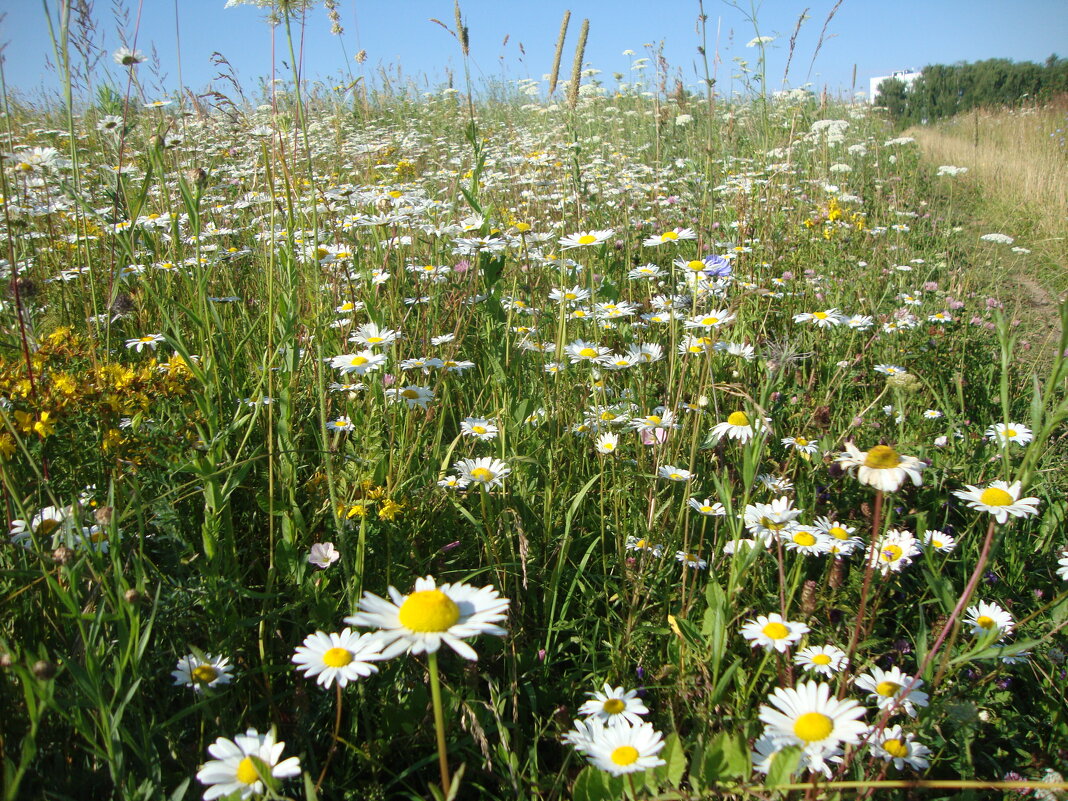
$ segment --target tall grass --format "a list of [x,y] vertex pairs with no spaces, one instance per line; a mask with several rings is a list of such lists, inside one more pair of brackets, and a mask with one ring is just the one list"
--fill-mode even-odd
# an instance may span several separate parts
[[[312,798],[448,796],[510,799],[884,795],[943,797],[1057,786],[1068,729],[1062,698],[1065,624],[1063,431],[1068,331],[1042,374],[1033,375],[998,300],[975,295],[974,267],[989,259],[1018,270],[1027,255],[954,229],[977,199],[942,193],[916,149],[862,108],[823,105],[805,91],[705,103],[640,82],[609,95],[585,66],[579,45],[566,108],[521,94],[480,100],[477,94],[279,92],[274,106],[177,117],[173,107],[128,107],[117,122],[101,109],[12,108],[2,218],[13,296],[0,315],[0,471],[12,539],[0,549],[0,720],[6,798],[194,798],[204,789],[193,779],[216,738],[275,728],[304,775],[269,791]],[[398,657],[332,694],[293,670],[294,651],[311,632],[339,632],[366,593],[407,592],[426,576],[493,587],[510,600],[504,636],[472,640],[479,659]],[[623,778],[595,769],[563,741],[586,699],[606,684],[638,691],[664,741],[660,767]],[[837,754],[760,740],[771,694],[812,679],[866,706],[867,730]],[[867,487],[838,458],[850,441],[867,452],[881,443],[923,461],[922,481],[894,490]],[[998,526],[952,492],[1004,480],[1038,499],[1037,512]],[[855,681],[890,668],[930,696],[914,715],[871,699]],[[741,634],[747,622],[772,613],[809,631],[785,650],[756,647]],[[929,769],[894,768],[886,730],[896,724],[928,749]],[[175,681],[176,662],[188,656],[196,665],[227,657],[230,683]],[[803,646],[848,650],[851,663],[822,678],[795,657]],[[994,602],[1014,623],[985,635],[969,609]],[[989,432],[998,424],[1015,429],[1023,445]],[[798,511],[797,526],[764,505]]]

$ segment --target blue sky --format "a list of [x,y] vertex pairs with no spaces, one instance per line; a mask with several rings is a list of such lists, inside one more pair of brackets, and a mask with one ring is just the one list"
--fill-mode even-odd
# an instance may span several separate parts
[[[865,90],[868,78],[903,68],[995,57],[1041,61],[1053,52],[1068,58],[1068,3],[1063,0],[845,0],[830,24],[811,73],[810,63],[833,0],[763,0],[757,14],[760,35],[778,36],[768,49],[768,86],[781,89],[789,38],[803,8],[810,9],[799,34],[787,84],[848,93],[856,66],[856,88]],[[510,0],[467,0],[461,4],[470,31],[474,80],[540,78],[549,71],[563,10],[573,11],[561,72],[567,77],[582,18],[591,19],[586,63],[602,70],[601,81],[613,87],[617,71],[632,81],[628,48],[640,57],[650,54],[646,46],[663,44],[672,82],[679,76],[685,85],[698,88],[697,0],[627,1],[623,0],[544,0],[535,3]],[[435,17],[453,27],[452,0],[339,0],[344,34],[332,37],[322,8],[310,13],[303,28],[305,75],[333,83],[350,69],[361,74],[352,56],[363,48],[369,55],[362,69],[368,79],[384,69],[395,77],[399,67],[422,88],[440,87],[449,68],[461,79],[462,69],[457,42],[429,18]],[[247,94],[256,95],[260,77],[272,73],[272,31],[252,4],[226,9],[224,0],[142,0],[136,39],[137,49],[158,54],[158,73],[145,64],[138,68],[147,95],[155,97],[178,87],[180,37],[182,83],[197,92],[208,88],[218,71],[210,56],[219,51],[231,62]],[[52,50],[42,3],[35,0],[0,0],[0,31],[6,83],[31,100],[56,89],[56,75],[45,67]],[[744,47],[756,33],[741,11],[719,0],[706,0],[709,54],[719,53],[718,92],[741,88],[733,58],[742,57],[755,66],[757,50]],[[124,86],[126,72],[112,63],[109,55],[120,43],[111,1],[95,0],[99,44],[108,51],[97,79]],[[132,41],[139,0],[125,0],[129,9],[128,36]],[[275,63],[283,76],[284,37],[277,31]],[[232,94],[229,86],[216,82],[216,89]],[[48,0],[54,14],[59,0]]]

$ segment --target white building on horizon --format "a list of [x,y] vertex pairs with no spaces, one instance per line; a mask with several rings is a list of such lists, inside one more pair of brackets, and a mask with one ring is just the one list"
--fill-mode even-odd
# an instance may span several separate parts
[[870,78],[869,87],[868,100],[869,104],[874,104],[880,86],[883,82],[894,78],[902,81],[906,86],[910,85],[921,76],[922,72],[912,70],[910,67],[906,69],[896,71],[887,76],[883,76]]

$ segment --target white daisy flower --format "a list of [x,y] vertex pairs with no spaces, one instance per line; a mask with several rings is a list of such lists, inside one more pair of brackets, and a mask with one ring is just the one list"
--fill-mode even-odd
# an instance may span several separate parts
[[384,354],[379,354],[369,350],[365,350],[354,354],[343,354],[329,358],[331,367],[341,370],[342,375],[354,374],[361,376],[378,369],[386,362],[387,358]]
[[998,444],[1002,446],[1009,442],[1011,442],[1021,445],[1025,445],[1029,443],[1033,440],[1033,432],[1027,427],[1018,423],[997,423],[987,428],[985,432],[986,437],[997,440]]
[[802,510],[794,508],[790,499],[784,496],[773,500],[771,504],[760,503],[747,505],[744,514],[744,522],[748,531],[756,537],[774,537],[797,526],[796,520],[800,515]]
[[171,674],[176,686],[183,686],[192,687],[196,692],[200,692],[207,688],[214,688],[220,685],[231,683],[232,666],[229,666],[229,657],[214,656],[209,653],[200,658],[195,654],[190,654],[179,659],[176,668]]
[[919,487],[922,482],[921,471],[927,466],[914,457],[901,455],[894,448],[884,445],[878,445],[863,453],[851,442],[846,442],[846,452],[838,455],[838,462],[846,468],[858,467],[857,477],[860,482],[885,492],[897,491],[907,478],[911,479],[914,485]]
[[725,436],[743,443],[750,441],[764,426],[764,422],[758,417],[751,418],[745,411],[735,411],[729,415],[726,421],[716,424],[711,431],[712,440],[717,443]]
[[477,653],[463,640],[482,634],[504,636],[507,631],[495,624],[505,619],[509,600],[500,598],[498,591],[491,586],[480,588],[464,583],[436,585],[435,580],[430,576],[416,580],[414,591],[405,597],[390,585],[388,591],[392,602],[365,591],[355,615],[344,618],[347,624],[377,628],[381,636],[382,658],[390,658],[401,653],[435,653],[444,642],[465,659],[477,660]]
[[942,553],[950,553],[956,548],[956,540],[951,536],[940,530],[928,530],[924,532],[923,542],[925,546]]
[[595,443],[595,450],[599,453],[605,455],[616,452],[618,445],[618,435],[613,432],[606,432],[599,435]]
[[579,710],[579,714],[589,717],[594,717],[610,726],[625,722],[636,725],[642,722],[642,715],[648,714],[649,710],[638,696],[638,690],[625,691],[622,686],[614,688],[606,682],[602,690],[588,693],[590,700],[586,701]]
[[300,758],[292,757],[279,762],[284,746],[283,742],[276,743],[274,731],[260,735],[256,729],[250,727],[244,735],[238,735],[232,740],[220,737],[208,749],[208,753],[215,758],[204,764],[195,776],[199,782],[209,786],[202,797],[207,801],[221,797],[246,799],[254,795],[262,795],[267,791],[263,779],[269,776],[278,779],[290,778],[300,775]]
[[846,668],[849,663],[847,655],[844,651],[832,645],[809,646],[797,652],[794,658],[794,663],[800,666],[805,670],[816,672],[828,677]]
[[811,313],[802,313],[794,315],[793,320],[797,323],[810,322],[816,326],[822,328],[830,328],[845,322],[846,320],[845,316],[836,309],[832,308],[824,311],[819,311]]
[[574,248],[599,245],[605,242],[615,234],[613,229],[582,231],[562,237],[557,241],[564,250]]
[[628,551],[648,551],[655,557],[659,557],[662,553],[663,549],[661,545],[654,544],[650,543],[648,539],[644,538],[640,538],[630,535],[626,541],[625,546]]
[[453,465],[453,469],[464,479],[470,483],[476,483],[487,489],[503,486],[503,479],[512,471],[504,461],[491,457],[484,457],[476,459],[463,459]]
[[902,710],[911,717],[917,717],[916,707],[926,707],[928,703],[928,694],[919,689],[925,683],[919,679],[913,680],[911,676],[902,672],[896,665],[886,671],[873,666],[869,672],[856,677],[854,683],[857,688],[868,693],[868,699],[876,703],[880,710],[892,709],[892,715]]
[[911,733],[904,733],[900,725],[895,725],[884,729],[869,741],[874,755],[888,761],[892,761],[896,770],[902,770],[906,764],[913,769],[922,770],[929,766],[929,761],[926,757],[931,753],[929,748],[915,741],[915,735]]
[[461,434],[465,436],[474,438],[483,441],[489,441],[494,439],[498,435],[499,430],[496,424],[491,420],[482,418],[469,417],[464,419],[461,424]]
[[701,500],[694,498],[690,498],[688,502],[689,506],[700,514],[707,516],[722,516],[726,515],[726,510],[720,502],[713,502],[708,498]]
[[760,615],[754,620],[747,621],[740,630],[741,635],[750,642],[752,647],[763,647],[767,649],[774,649],[780,653],[784,653],[788,647],[799,641],[809,630],[808,626],[802,623],[785,620],[779,613],[773,613],[767,616]]
[[706,569],[708,564],[707,560],[703,559],[699,555],[680,550],[676,552],[676,560],[680,562],[685,567],[689,567],[696,570],[702,570]]
[[1068,581],[1068,548],[1062,551],[1058,560],[1058,568],[1056,572],[1059,577],[1064,581]]
[[328,634],[318,631],[306,637],[302,646],[297,647],[292,660],[308,678],[315,677],[318,684],[327,689],[336,681],[340,687],[345,687],[347,683],[377,672],[377,667],[370,662],[384,658],[380,650],[381,643],[377,635],[369,633],[356,634],[348,627],[341,632]]
[[663,465],[658,470],[658,477],[668,480],[678,482],[683,482],[692,480],[695,476],[691,471],[672,465]]
[[971,485],[966,485],[966,490],[953,491],[954,495],[966,501],[970,508],[991,514],[999,524],[1005,524],[1010,516],[1023,517],[1037,515],[1039,499],[1034,497],[1020,498],[1022,484],[1018,481],[1011,484],[997,479],[984,489]]
[[761,706],[758,717],[766,725],[764,736],[770,738],[781,748],[793,745],[801,746],[813,761],[813,768],[822,769],[824,759],[835,752],[840,744],[858,744],[866,727],[859,719],[867,710],[853,699],[835,699],[828,684],[807,681],[794,688],[776,688],[768,699],[770,704]]
[[899,572],[912,563],[913,557],[918,556],[921,552],[912,533],[906,530],[890,529],[880,538],[875,551],[871,556],[871,563],[873,567],[878,567],[884,576],[891,572]]
[[663,735],[649,723],[643,722],[634,725],[624,722],[614,726],[594,725],[588,727],[589,734],[584,750],[590,764],[615,776],[645,771],[666,764],[658,755],[664,746]]
[[976,605],[972,606],[966,610],[964,622],[972,627],[970,634],[981,637],[997,631],[999,640],[1013,631],[1015,621],[1011,614],[996,603],[981,601]]

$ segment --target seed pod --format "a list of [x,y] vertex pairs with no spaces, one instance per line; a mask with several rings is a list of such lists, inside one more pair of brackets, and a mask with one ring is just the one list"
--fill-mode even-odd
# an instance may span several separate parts
[[53,679],[58,669],[55,664],[46,660],[39,660],[32,666],[32,672],[35,677],[41,680],[48,680]]
[[816,605],[816,596],[817,582],[814,580],[806,580],[803,585],[801,597],[801,610],[804,615],[809,616],[815,611]]

